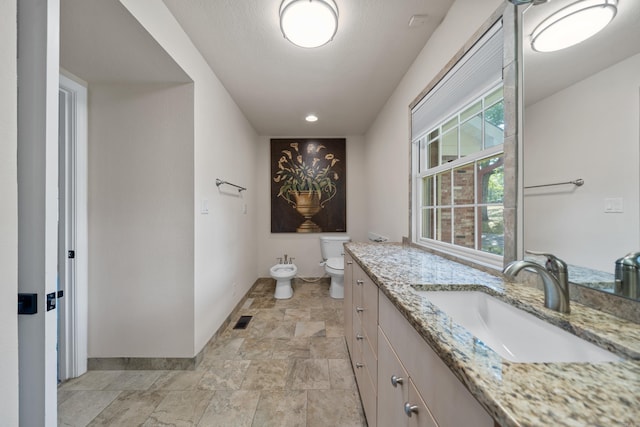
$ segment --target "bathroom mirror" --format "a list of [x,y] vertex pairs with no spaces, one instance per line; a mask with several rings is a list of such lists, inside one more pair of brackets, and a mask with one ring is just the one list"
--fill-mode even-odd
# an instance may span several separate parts
[[[524,249],[550,252],[565,260],[570,266],[570,280],[575,283],[613,292],[615,260],[640,249],[640,0],[619,0],[615,17],[604,30],[584,42],[556,52],[541,53],[531,49],[530,36],[538,24],[555,12],[577,0],[555,0],[550,2],[521,8],[523,12],[522,32],[524,109],[523,114],[523,157]],[[582,179],[584,184],[580,186],[568,182]]]

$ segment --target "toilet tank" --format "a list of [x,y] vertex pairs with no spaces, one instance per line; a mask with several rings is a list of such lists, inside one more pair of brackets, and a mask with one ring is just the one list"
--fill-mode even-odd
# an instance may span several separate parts
[[323,261],[333,257],[341,257],[344,253],[343,244],[351,241],[350,236],[320,236],[321,244],[321,249]]

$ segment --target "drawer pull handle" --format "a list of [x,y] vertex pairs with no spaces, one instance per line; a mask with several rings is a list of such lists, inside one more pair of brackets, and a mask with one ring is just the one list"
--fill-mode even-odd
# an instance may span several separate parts
[[413,413],[418,413],[418,409],[419,409],[417,405],[412,405],[411,403],[407,402],[404,405],[404,410],[405,414],[409,417],[411,417]]
[[357,285],[363,285],[364,281],[359,279],[357,280],[356,281]]
[[357,340],[361,340],[364,339],[364,336],[360,334],[357,334],[356,337]]
[[347,261],[347,265],[351,265],[354,263],[351,261]]
[[401,385],[402,385],[404,380],[403,379],[402,377],[397,377],[396,375],[392,375],[391,378],[391,383],[393,387],[397,387],[399,383]]
[[356,308],[356,312],[363,312],[364,310],[364,308],[360,307],[357,306]]
[[364,364],[359,362],[356,362],[356,368],[360,368],[364,367]]

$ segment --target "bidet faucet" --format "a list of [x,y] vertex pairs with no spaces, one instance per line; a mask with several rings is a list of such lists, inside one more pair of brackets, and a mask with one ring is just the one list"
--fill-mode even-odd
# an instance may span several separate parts
[[551,254],[529,251],[525,251],[530,254],[545,256],[547,260],[544,267],[534,262],[525,260],[515,261],[507,265],[503,271],[503,274],[510,278],[514,278],[521,270],[526,268],[534,270],[541,276],[544,285],[545,307],[564,313],[570,313],[570,298],[569,293],[567,264],[562,260]]
[[286,254],[284,254],[284,264],[287,264],[288,263],[287,258],[288,260],[288,255]]

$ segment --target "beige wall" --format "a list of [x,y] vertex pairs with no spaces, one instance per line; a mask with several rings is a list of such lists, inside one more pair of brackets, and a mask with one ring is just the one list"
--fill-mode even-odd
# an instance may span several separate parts
[[193,84],[91,84],[89,90],[89,190],[88,211],[89,233],[89,357],[193,357],[193,151]]
[[409,176],[410,172],[409,151],[410,132],[409,105],[475,32],[503,2],[503,0],[457,0],[452,6],[444,20],[427,43],[387,102],[366,134],[366,159],[365,164],[368,188],[367,207],[368,229],[388,237],[393,241],[398,241],[409,233]]
[[[525,248],[553,252],[569,263],[593,268],[613,273],[615,260],[640,247],[640,174],[638,164],[640,160],[640,139],[638,121],[640,114],[640,53],[530,106],[525,109],[524,156],[524,185],[532,185],[566,181],[581,178],[585,180],[584,186],[577,188],[570,186],[525,190],[524,197],[525,212],[524,217]],[[604,213],[605,198],[623,198],[624,213]]]
[[[194,82],[194,106],[193,197],[192,212],[194,225],[193,240],[193,303],[194,355],[200,351],[252,285],[256,278],[257,250],[255,243],[255,221],[260,214],[255,203],[256,193],[256,133],[234,101],[161,0],[121,0],[121,2],[147,30]],[[237,191],[214,186],[217,177],[249,188],[238,197]],[[203,200],[209,201],[209,214],[202,214],[199,209]],[[246,203],[247,213],[242,212]]]
[[[269,277],[269,269],[277,262],[276,257],[282,257],[285,253],[295,258],[294,262],[298,268],[298,275],[302,277],[320,277],[324,275],[324,268],[318,265],[322,261],[319,238],[321,234],[271,233],[271,208],[270,191],[271,181],[270,158],[270,137],[262,136],[257,148],[257,156],[259,160],[257,166],[256,190],[258,195],[257,204],[261,213],[256,219],[258,227],[256,239],[258,249],[258,276],[263,277]],[[365,153],[364,138],[360,136],[346,136],[347,178],[347,230],[346,234],[354,241],[362,241],[366,239],[366,223],[367,213],[365,209],[367,193],[372,190],[366,180],[364,172],[364,161]],[[326,233],[326,235],[344,236],[346,233]]]
[[0,349],[0,364],[3,368],[3,378],[0,388],[0,414],[2,414],[2,423],[9,425],[18,425],[18,332],[15,296],[18,292],[17,271],[17,248],[18,244],[17,231],[17,102],[16,0],[0,1],[0,66],[0,198],[2,202],[0,210],[0,270],[3,274],[0,289],[6,297],[0,300],[0,338],[2,342]]

